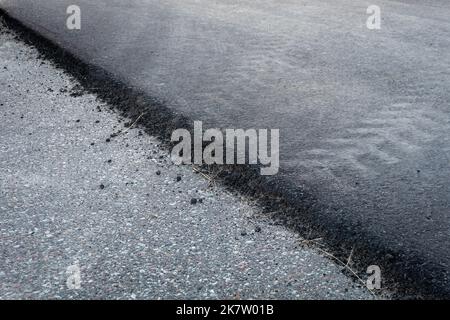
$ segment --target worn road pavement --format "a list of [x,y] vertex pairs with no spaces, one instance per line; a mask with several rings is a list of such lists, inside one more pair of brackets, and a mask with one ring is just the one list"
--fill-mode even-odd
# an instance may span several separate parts
[[450,125],[449,121],[450,83],[450,2],[440,0],[418,1],[375,1],[381,7],[382,21],[381,30],[366,29],[366,9],[373,1],[340,0],[300,1],[231,1],[178,0],[158,1],[78,0],[82,13],[82,30],[72,32],[66,28],[66,7],[74,1],[48,0],[3,0],[1,6],[24,23],[87,62],[104,68],[125,82],[164,101],[169,108],[194,120],[202,120],[211,127],[232,128],[277,128],[281,130],[281,171],[275,178],[287,198],[313,208],[315,222],[348,242],[389,253],[389,262],[415,281],[420,279],[437,295],[450,294],[450,180]]
[[[0,138],[0,299],[240,299],[372,299],[369,291],[343,274],[340,267],[312,247],[303,247],[299,236],[265,218],[260,209],[246,199],[232,194],[219,185],[211,186],[207,180],[187,167],[177,166],[171,163],[168,152],[161,149],[158,139],[142,133],[140,129],[125,127],[127,121],[110,110],[110,106],[97,100],[96,96],[80,91],[78,83],[47,61],[38,58],[37,51],[23,44],[3,28],[0,32]],[[80,271],[80,287],[67,287],[67,280],[74,275],[75,267]],[[120,129],[122,134],[110,139]]]

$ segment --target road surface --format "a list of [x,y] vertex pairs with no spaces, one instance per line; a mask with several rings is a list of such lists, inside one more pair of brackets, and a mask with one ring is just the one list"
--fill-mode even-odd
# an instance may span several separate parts
[[437,296],[450,295],[450,209],[450,125],[449,121],[450,83],[450,3],[446,1],[375,1],[381,8],[381,30],[368,30],[366,9],[374,1],[332,0],[308,1],[233,1],[179,0],[157,1],[77,0],[82,12],[81,30],[75,31],[66,29],[66,8],[74,1],[48,0],[6,0],[0,5],[13,16],[90,64],[104,68],[129,85],[163,101],[168,108],[193,120],[202,120],[207,127],[234,128],[280,128],[280,172],[274,180],[286,198],[307,208],[313,223],[331,232],[340,241],[364,247],[378,258],[373,264],[388,264],[399,272],[406,282],[420,282],[422,290]]
[[[97,100],[95,95],[80,92],[78,83],[47,61],[40,59],[37,51],[20,42],[0,26],[0,116],[2,120],[0,150],[0,299],[238,299],[373,299],[368,290],[342,273],[340,267],[312,247],[301,246],[302,238],[281,226],[276,226],[263,216],[260,209],[243,198],[235,196],[219,185],[210,186],[207,180],[187,167],[171,164],[168,152],[161,149],[159,139],[142,133],[141,129],[125,127],[126,120],[110,110],[110,106]],[[79,286],[68,280],[77,267],[80,273]],[[124,132],[107,142],[110,135],[119,130]]]

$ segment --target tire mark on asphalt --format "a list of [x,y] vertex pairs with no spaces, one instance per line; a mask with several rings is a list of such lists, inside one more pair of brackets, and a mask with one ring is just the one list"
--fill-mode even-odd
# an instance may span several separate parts
[[[434,110],[432,105],[425,103],[416,103],[404,102],[390,105],[362,120],[357,126],[353,126],[345,130],[346,134],[340,137],[324,139],[317,144],[324,147],[301,151],[298,155],[299,160],[304,172],[312,171],[321,176],[326,176],[326,180],[342,187],[342,181],[338,182],[344,173],[370,179],[378,175],[381,168],[385,168],[399,163],[415,153],[419,153],[427,144],[440,137],[446,135],[450,132],[450,128],[448,116],[441,112]],[[353,188],[348,183],[346,188]]]

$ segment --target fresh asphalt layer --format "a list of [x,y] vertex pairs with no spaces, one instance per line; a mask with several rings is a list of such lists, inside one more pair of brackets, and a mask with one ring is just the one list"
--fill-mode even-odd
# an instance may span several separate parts
[[[0,32],[0,137],[0,299],[202,299],[372,299],[372,295],[365,287],[346,276],[338,265],[310,246],[303,246],[304,238],[267,218],[259,208],[241,196],[232,194],[222,186],[209,181],[190,167],[172,165],[168,152],[160,148],[161,141],[127,124],[127,120],[110,111],[111,106],[98,100],[95,95],[81,92],[79,83],[47,61],[40,59],[37,51],[21,42],[3,28]],[[67,287],[67,281],[76,267],[80,272],[80,287]]]
[[267,185],[281,194],[290,204],[299,206],[298,216],[323,230],[338,243],[354,246],[356,254],[373,258],[372,262],[396,273],[400,282],[414,284],[426,294],[449,297],[450,223],[448,217],[450,202],[449,164],[450,146],[449,102],[450,64],[450,4],[446,1],[376,1],[381,8],[382,23],[380,31],[366,29],[366,9],[373,2],[361,1],[208,1],[197,0],[143,1],[77,1],[82,13],[81,30],[71,31],[66,28],[66,8],[74,1],[48,0],[4,0],[1,5],[8,13],[92,66],[101,67],[127,85],[163,102],[166,109],[189,120],[202,120],[206,127],[235,128],[280,128],[280,173],[266,181]]

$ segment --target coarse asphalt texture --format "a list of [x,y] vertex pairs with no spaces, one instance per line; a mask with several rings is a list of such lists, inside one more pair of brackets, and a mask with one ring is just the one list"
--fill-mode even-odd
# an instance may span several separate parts
[[382,266],[404,284],[412,286],[426,297],[450,297],[450,221],[448,217],[450,205],[450,126],[449,122],[450,46],[450,2],[440,0],[418,1],[377,1],[382,13],[381,30],[368,30],[366,9],[373,2],[348,0],[292,1],[251,0],[231,1],[176,0],[160,1],[78,1],[82,14],[82,30],[76,31],[66,29],[66,9],[73,1],[40,0],[4,0],[1,5],[7,12],[88,64],[103,68],[125,84],[161,101],[166,109],[189,120],[202,120],[208,127],[231,128],[279,128],[281,132],[280,173],[257,185],[281,194],[287,202],[298,207],[298,226],[307,223],[321,229],[336,248],[343,244],[357,256]]
[[[172,164],[167,151],[162,149],[160,141],[127,124],[128,120],[110,110],[111,106],[98,100],[96,96],[82,91],[77,81],[47,61],[40,59],[37,51],[18,40],[13,33],[0,26],[0,138],[0,299],[301,299],[369,299],[374,298],[367,289],[344,274],[338,265],[313,248],[302,245],[303,238],[266,218],[260,208],[244,197],[232,194],[222,186],[213,184],[191,168]],[[81,288],[75,289],[66,285],[74,266],[80,269]]]

